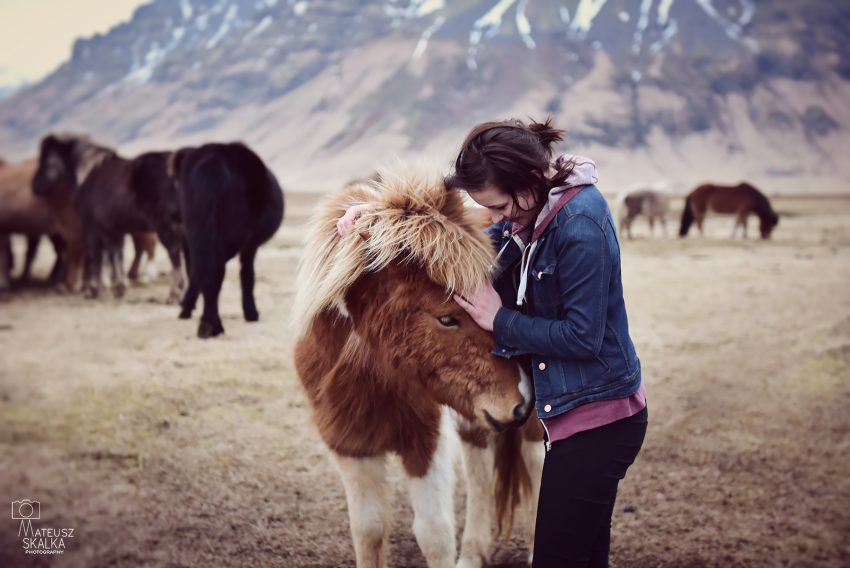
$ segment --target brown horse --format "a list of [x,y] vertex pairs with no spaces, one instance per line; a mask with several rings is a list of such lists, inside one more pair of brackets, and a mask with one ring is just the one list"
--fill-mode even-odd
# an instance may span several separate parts
[[743,238],[747,237],[747,219],[752,212],[760,218],[760,231],[762,239],[768,239],[779,220],[777,213],[773,210],[767,197],[757,189],[748,183],[743,182],[735,186],[727,186],[711,184],[700,185],[687,196],[684,209],[682,214],[679,237],[686,236],[691,225],[695,220],[701,234],[703,230],[703,223],[706,213],[710,210],[717,213],[735,215],[736,219],[732,234],[733,239],[739,226],[743,228]]
[[[514,362],[491,355],[494,342],[451,298],[453,291],[475,289],[488,281],[494,252],[475,215],[466,210],[457,191],[447,191],[441,181],[387,172],[332,195],[321,204],[307,236],[307,251],[299,267],[293,317],[300,336],[295,349],[295,365],[312,408],[315,423],[342,476],[347,496],[350,523],[358,567],[385,566],[390,526],[387,458],[392,454],[399,455],[407,479],[414,515],[413,532],[429,566],[455,567],[455,539],[452,502],[454,441],[459,427],[467,444],[465,454],[469,485],[467,521],[460,566],[479,566],[489,554],[495,512],[509,512],[523,485],[537,491],[542,457],[542,433],[534,423],[497,441],[491,432],[524,423],[534,405],[530,380]],[[340,239],[335,223],[346,208],[357,202],[373,205],[358,222],[359,231]]]
[[79,285],[83,260],[83,249],[81,231],[77,217],[68,199],[61,196],[46,198],[34,195],[31,188],[31,181],[38,165],[34,159],[15,164],[7,164],[0,169],[0,288],[8,288],[12,261],[9,244],[10,234],[22,234],[27,236],[30,244],[21,278],[26,279],[35,253],[38,240],[41,235],[59,235],[65,247],[57,249],[57,263],[52,274],[58,274],[58,268],[63,264],[65,288],[75,290]]
[[[167,162],[171,152],[154,152],[143,154],[134,159],[125,159],[110,148],[96,144],[85,136],[51,134],[42,139],[38,169],[33,179],[33,191],[39,195],[69,195],[82,227],[86,253],[86,296],[97,297],[102,290],[102,262],[105,255],[111,267],[113,295],[122,297],[126,289],[123,265],[123,244],[125,235],[155,231],[168,252],[172,265],[172,284],[168,301],[177,302],[185,285],[185,279],[181,264],[182,230],[177,192],[167,172]],[[149,241],[134,239],[137,246],[150,246]]]

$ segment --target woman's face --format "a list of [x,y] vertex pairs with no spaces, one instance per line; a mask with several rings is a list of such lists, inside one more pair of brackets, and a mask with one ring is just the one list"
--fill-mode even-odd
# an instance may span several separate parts
[[506,219],[524,226],[532,222],[536,212],[523,210],[534,209],[536,203],[532,192],[528,190],[517,193],[517,201],[522,209],[517,207],[511,195],[492,184],[487,184],[480,189],[468,192],[469,196],[478,204],[488,209],[493,223],[499,223]]

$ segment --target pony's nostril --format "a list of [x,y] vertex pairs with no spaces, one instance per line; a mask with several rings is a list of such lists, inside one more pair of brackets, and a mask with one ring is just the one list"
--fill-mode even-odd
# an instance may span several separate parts
[[525,407],[522,403],[515,406],[513,410],[513,415],[514,419],[518,421],[522,420],[525,416]]

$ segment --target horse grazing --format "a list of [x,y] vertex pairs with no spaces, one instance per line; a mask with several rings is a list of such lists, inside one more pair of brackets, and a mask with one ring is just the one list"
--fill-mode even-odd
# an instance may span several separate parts
[[[542,430],[532,421],[523,431],[493,432],[522,424],[533,410],[533,392],[529,378],[515,362],[492,355],[493,336],[479,327],[452,299],[452,292],[475,289],[489,281],[494,252],[479,215],[465,208],[458,192],[424,176],[385,171],[328,197],[319,207],[308,231],[305,253],[299,266],[293,318],[298,334],[294,361],[320,434],[341,474],[347,497],[350,525],[358,567],[385,567],[391,521],[387,462],[391,453],[400,456],[414,512],[413,533],[430,567],[455,567],[455,535],[453,517],[453,459],[458,430],[466,443],[464,455],[468,477],[467,521],[459,566],[479,566],[489,558],[495,515],[511,513],[523,488],[538,492],[542,452]],[[335,224],[346,208],[358,202],[372,205],[356,224],[359,231],[342,238],[337,235]],[[523,455],[530,456],[533,472],[528,471]]]
[[180,319],[190,318],[199,294],[203,294],[204,306],[197,333],[202,339],[216,336],[224,332],[218,309],[218,298],[224,277],[226,261],[240,254],[243,314],[247,322],[259,320],[253,292],[255,278],[254,261],[258,248],[275,234],[283,219],[284,205],[283,192],[275,177],[258,156],[241,143],[221,144],[216,143],[176,151],[169,164],[169,171],[179,188],[190,261],[189,286],[181,303]]
[[669,212],[670,204],[669,194],[659,189],[642,187],[633,189],[626,189],[618,194],[616,208],[618,223],[618,229],[621,235],[625,233],[632,240],[631,225],[637,216],[643,214],[648,218],[651,234],[654,234],[654,225],[656,220],[660,221],[664,235],[667,235],[666,218]]
[[133,263],[136,270],[140,253],[146,249],[152,259],[151,239],[143,235],[154,230],[168,252],[172,265],[172,280],[169,301],[177,302],[185,284],[181,263],[182,233],[177,192],[167,172],[168,152],[150,152],[131,159],[122,158],[112,149],[96,144],[86,137],[73,135],[49,135],[42,140],[38,169],[33,180],[33,191],[40,195],[69,194],[81,224],[86,251],[86,296],[92,298],[99,296],[103,288],[102,275],[102,262],[105,253],[111,268],[112,284],[115,297],[123,296],[126,289],[123,265],[123,246],[125,233],[133,235],[137,258]]
[[710,184],[700,185],[687,196],[681,219],[679,237],[685,237],[695,219],[701,234],[703,233],[703,223],[706,213],[710,210],[717,213],[737,215],[731,238],[735,237],[738,227],[742,228],[743,237],[747,238],[747,219],[751,213],[755,213],[760,219],[760,231],[762,239],[768,239],[779,220],[779,216],[773,209],[767,197],[757,189],[748,183],[742,182],[735,186],[729,186]]
[[[8,289],[11,284],[11,274],[13,262],[10,240],[10,234],[22,234],[26,236],[28,244],[20,280],[25,281],[29,279],[32,264],[42,235],[49,235],[54,245],[57,257],[49,279],[55,283],[65,272],[66,278],[65,283],[68,288],[73,289],[80,274],[82,259],[81,239],[78,226],[68,203],[58,199],[47,199],[34,195],[31,188],[31,181],[37,165],[36,161],[29,160],[16,164],[4,164],[0,169],[0,289]],[[66,256],[71,264],[65,266]]]

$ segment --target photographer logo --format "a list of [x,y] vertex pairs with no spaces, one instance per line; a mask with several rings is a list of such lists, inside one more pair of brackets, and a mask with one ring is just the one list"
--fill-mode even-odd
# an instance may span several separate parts
[[62,555],[66,549],[66,539],[74,538],[74,528],[55,528],[33,527],[33,521],[41,521],[41,509],[39,500],[22,499],[11,503],[11,519],[20,522],[18,536],[22,541],[22,547],[26,554],[45,555]]

